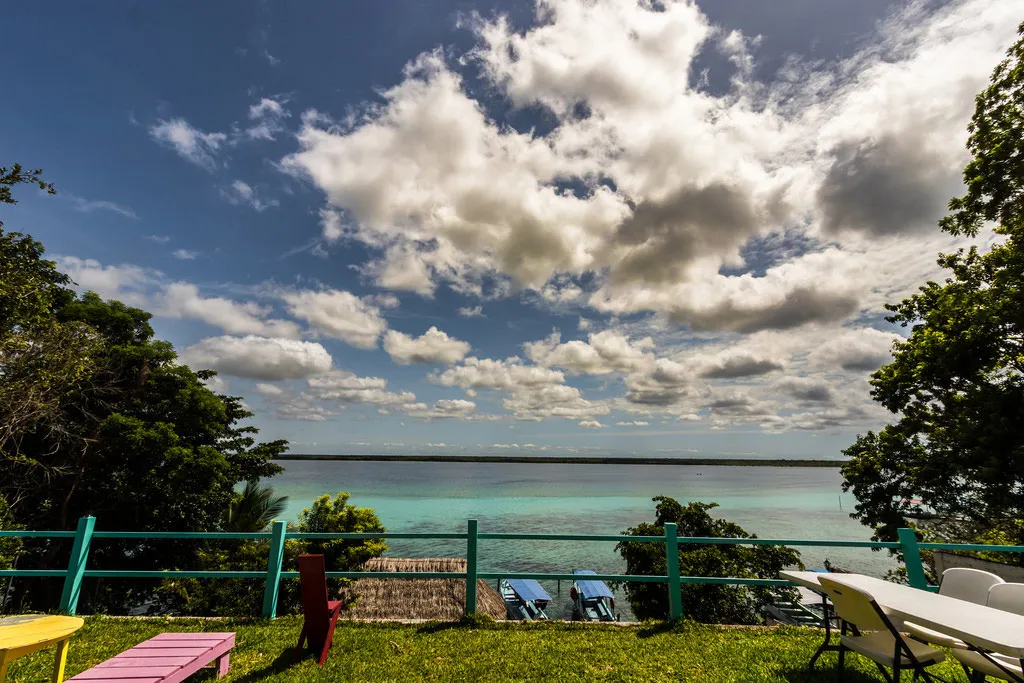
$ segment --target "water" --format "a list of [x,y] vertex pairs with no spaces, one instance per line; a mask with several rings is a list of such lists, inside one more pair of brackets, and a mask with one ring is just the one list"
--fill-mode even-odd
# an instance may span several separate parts
[[[762,538],[870,540],[870,531],[848,516],[856,499],[842,492],[838,468],[795,468],[700,466],[381,462],[285,461],[285,472],[269,481],[278,493],[290,496],[286,517],[293,522],[316,496],[346,491],[357,506],[374,508],[388,530],[399,532],[465,532],[467,519],[478,519],[480,532],[616,534],[643,521],[654,521],[654,495],[668,495],[680,501],[715,501],[721,505],[713,513],[737,523]],[[622,573],[626,567],[609,542],[481,541],[478,560],[482,571],[566,572],[585,567],[601,573]],[[887,554],[856,548],[811,548],[800,549],[807,568],[821,567],[827,557],[835,566],[879,576],[894,565]],[[389,555],[405,557],[465,556],[465,541],[423,540],[391,540]],[[553,618],[568,617],[571,612],[567,584],[542,582],[554,600],[548,611]],[[623,619],[631,618],[627,601],[616,601]]]

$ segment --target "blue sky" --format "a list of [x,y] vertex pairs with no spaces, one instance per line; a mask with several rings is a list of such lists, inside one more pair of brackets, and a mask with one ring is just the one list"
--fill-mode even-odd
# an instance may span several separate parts
[[935,2],[655,2],[548,0],[542,2],[216,3],[65,3],[11,7],[1,28],[7,73],[0,119],[5,161],[43,168],[58,196],[21,192],[19,205],[5,210],[7,228],[33,234],[81,287],[149,309],[158,335],[174,343],[185,363],[219,370],[216,389],[245,398],[264,437],[290,439],[296,452],[561,452],[836,456],[857,432],[883,425],[887,415],[870,402],[868,379],[901,331],[885,324],[883,306],[937,275],[935,255],[958,245],[934,227],[949,198],[958,192],[973,96],[984,84],[1024,15],[1012,0]]

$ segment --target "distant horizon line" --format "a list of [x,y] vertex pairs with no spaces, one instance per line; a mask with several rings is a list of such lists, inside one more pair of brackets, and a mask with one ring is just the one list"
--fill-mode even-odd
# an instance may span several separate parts
[[747,458],[726,457],[722,458],[708,457],[615,456],[511,455],[451,455],[429,454],[418,455],[378,454],[310,454],[288,453],[276,456],[274,460],[294,460],[403,462],[463,462],[570,464],[604,464],[710,466],[764,466],[787,467],[840,467],[847,461],[841,460],[794,458]]

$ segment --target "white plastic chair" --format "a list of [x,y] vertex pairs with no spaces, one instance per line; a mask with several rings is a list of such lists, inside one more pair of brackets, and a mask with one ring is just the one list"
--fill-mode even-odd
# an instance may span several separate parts
[[[900,622],[892,619],[869,593],[826,577],[819,577],[819,583],[832,602],[835,612],[841,620],[838,669],[841,680],[847,649],[856,652],[873,661],[888,681],[899,681],[902,670],[909,669],[926,681],[936,681],[924,668],[943,661],[945,657],[941,651],[906,637],[899,630]],[[893,669],[892,679],[885,668]]]
[[[953,655],[963,666],[971,682],[983,682],[987,675],[1006,681],[1018,680],[1024,676],[1019,659],[992,653],[987,658],[978,652],[971,650],[954,650]],[[993,608],[1024,615],[1024,583],[1001,583],[992,586],[989,592],[987,605]]]
[[[990,587],[1004,583],[1003,579],[992,573],[970,568],[950,568],[942,573],[938,594],[982,605],[987,603]],[[913,637],[924,642],[955,649],[968,649],[967,644],[958,639],[911,622],[905,622],[906,631]]]

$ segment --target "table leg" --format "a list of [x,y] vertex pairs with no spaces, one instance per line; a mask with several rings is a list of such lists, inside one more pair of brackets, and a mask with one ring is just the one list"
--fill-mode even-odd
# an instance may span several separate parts
[[809,664],[809,668],[813,669],[817,660],[823,652],[830,651],[839,651],[839,646],[831,645],[831,620],[829,616],[828,600],[826,594],[822,592],[822,608],[824,620],[825,632],[825,637],[823,642],[816,651],[812,657]]
[[52,683],[62,683],[65,669],[67,652],[69,640],[65,639],[57,643],[53,671],[51,679]]
[[0,651],[0,683],[2,683],[6,680],[6,676],[8,665],[8,660],[6,656],[6,651]]

